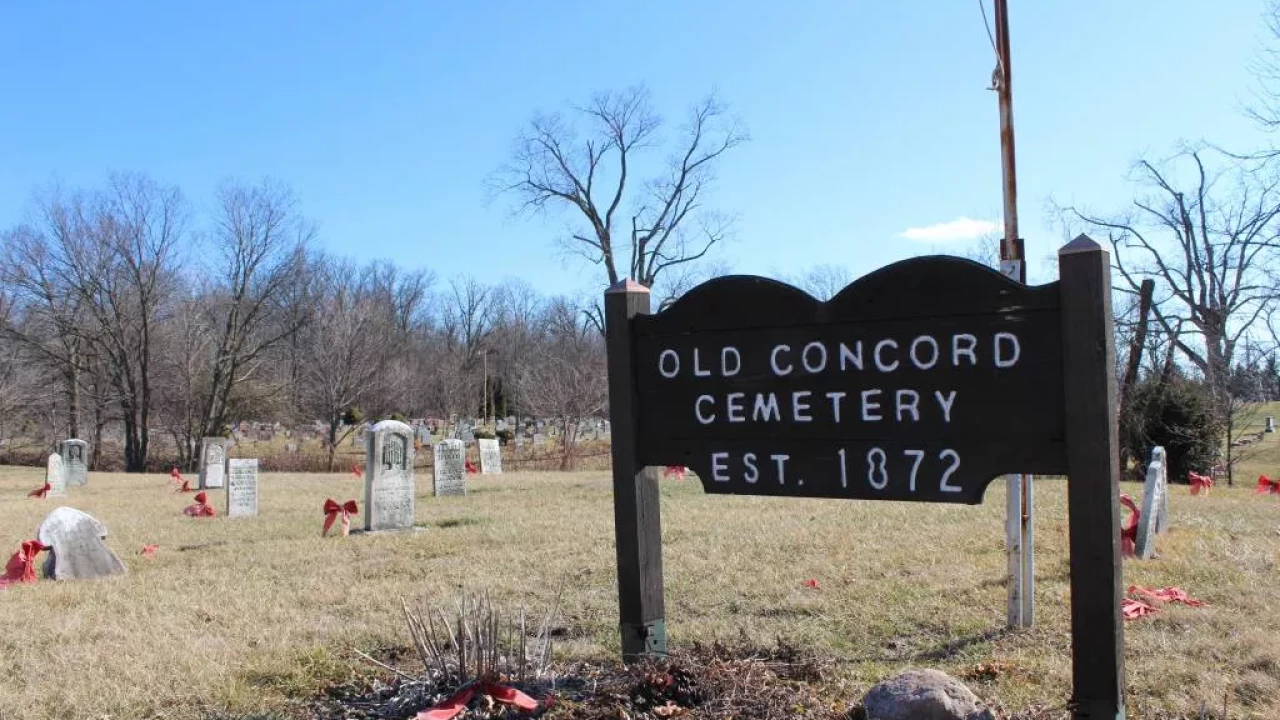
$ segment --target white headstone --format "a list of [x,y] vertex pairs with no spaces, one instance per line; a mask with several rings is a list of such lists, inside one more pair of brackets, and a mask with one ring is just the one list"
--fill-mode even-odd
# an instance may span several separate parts
[[125,572],[125,566],[103,541],[108,535],[107,528],[94,517],[70,507],[58,507],[44,519],[37,532],[37,539],[51,549],[44,565],[45,576],[58,580],[98,578]]
[[1143,501],[1141,508],[1135,546],[1135,555],[1141,559],[1150,559],[1154,554],[1154,546],[1158,530],[1163,522],[1162,515],[1166,511],[1166,501],[1167,489],[1165,485],[1165,474],[1163,450],[1158,454],[1153,451],[1153,460],[1148,464]]
[[434,446],[434,462],[433,473],[434,495],[438,496],[447,495],[466,495],[465,474],[465,444],[460,440],[450,439],[441,441]]
[[479,450],[480,462],[480,470],[482,474],[502,474],[502,466],[500,444],[497,439],[479,439],[477,442]]
[[258,512],[258,459],[234,458],[229,460],[227,482],[227,515],[232,517],[243,516],[256,516]]
[[1265,425],[1264,432],[1269,433],[1275,433],[1275,418],[1272,416],[1267,416]]
[[220,488],[224,486],[226,462],[226,446],[229,442],[228,438],[212,437],[202,438],[202,448],[198,489]]
[[364,529],[370,531],[411,528],[415,520],[415,495],[413,429],[404,423],[392,420],[385,420],[374,425],[366,435],[365,512]]
[[1152,462],[1159,463],[1159,469],[1161,477],[1161,484],[1164,490],[1161,496],[1160,508],[1156,532],[1161,533],[1167,529],[1169,517],[1168,464],[1165,449],[1160,446],[1153,447],[1151,458]]
[[532,437],[532,443],[535,447],[544,445],[546,442],[546,437],[541,433],[535,432]]
[[63,466],[66,477],[66,484],[73,487],[87,485],[88,445],[86,441],[78,439],[70,439],[62,442],[59,453],[63,459]]
[[67,494],[67,480],[64,465],[61,457],[57,452],[49,455],[47,462],[46,475],[45,481],[50,487],[46,497],[65,497]]

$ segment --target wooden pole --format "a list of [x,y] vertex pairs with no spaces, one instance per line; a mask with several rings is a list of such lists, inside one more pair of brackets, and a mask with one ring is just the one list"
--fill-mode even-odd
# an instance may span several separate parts
[[656,468],[641,468],[638,461],[638,400],[635,390],[634,350],[631,331],[632,317],[650,314],[650,293],[648,288],[626,279],[609,288],[604,295],[610,413],[612,435],[611,446],[622,659],[628,663],[647,655],[664,655],[667,649],[665,623],[658,472]]
[[1077,720],[1124,720],[1124,676],[1122,602],[1122,560],[1120,550],[1119,480],[1115,361],[1109,254],[1093,240],[1082,234],[1059,251],[1066,427],[1072,635],[1073,717]]
[[[1011,279],[1025,284],[1026,276],[1024,248],[1018,229],[1015,145],[1012,106],[1012,79],[1007,0],[994,0],[995,41],[998,65],[994,82],[998,97],[1000,127],[1004,236],[1001,243],[1001,272]],[[1008,627],[1031,627],[1034,622],[1034,534],[1032,476],[1015,474],[1006,477],[1006,525],[1008,576]]]

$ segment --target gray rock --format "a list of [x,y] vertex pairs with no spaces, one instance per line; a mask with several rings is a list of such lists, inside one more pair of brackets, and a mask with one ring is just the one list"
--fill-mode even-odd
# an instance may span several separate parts
[[54,509],[42,522],[37,532],[37,539],[51,549],[43,567],[45,575],[56,580],[81,579],[92,579],[125,573],[125,567],[119,558],[106,546],[107,528],[96,518],[76,509],[64,506]]
[[966,686],[941,671],[928,669],[907,671],[880,683],[870,689],[863,700],[867,720],[994,720],[994,716]]

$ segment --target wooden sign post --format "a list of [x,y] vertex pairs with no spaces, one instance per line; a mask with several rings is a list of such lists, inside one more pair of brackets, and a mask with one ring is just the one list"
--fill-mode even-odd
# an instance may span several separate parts
[[666,651],[657,466],[684,465],[695,470],[707,493],[979,504],[990,481],[1003,474],[1068,475],[1074,717],[1123,719],[1123,643],[1114,362],[1108,253],[1084,235],[1060,250],[1060,281],[1030,288],[976,263],[952,257],[925,257],[900,262],[861,277],[825,304],[786,284],[748,275],[718,278],[696,287],[662,312],[650,315],[648,291],[628,280],[605,293],[620,616],[624,660]]

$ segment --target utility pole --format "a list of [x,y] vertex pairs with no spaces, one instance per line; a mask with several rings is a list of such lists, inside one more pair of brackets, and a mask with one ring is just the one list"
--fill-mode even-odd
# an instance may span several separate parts
[[[994,7],[995,41],[998,64],[992,81],[998,96],[1002,167],[1004,237],[1001,244],[1001,272],[1011,279],[1026,284],[1024,245],[1018,231],[1015,148],[1012,103],[1012,79],[1007,0],[993,0]],[[1008,475],[1007,480],[1007,510],[1006,527],[1008,562],[1008,627],[1031,627],[1034,619],[1034,538],[1032,480],[1030,475]]]

